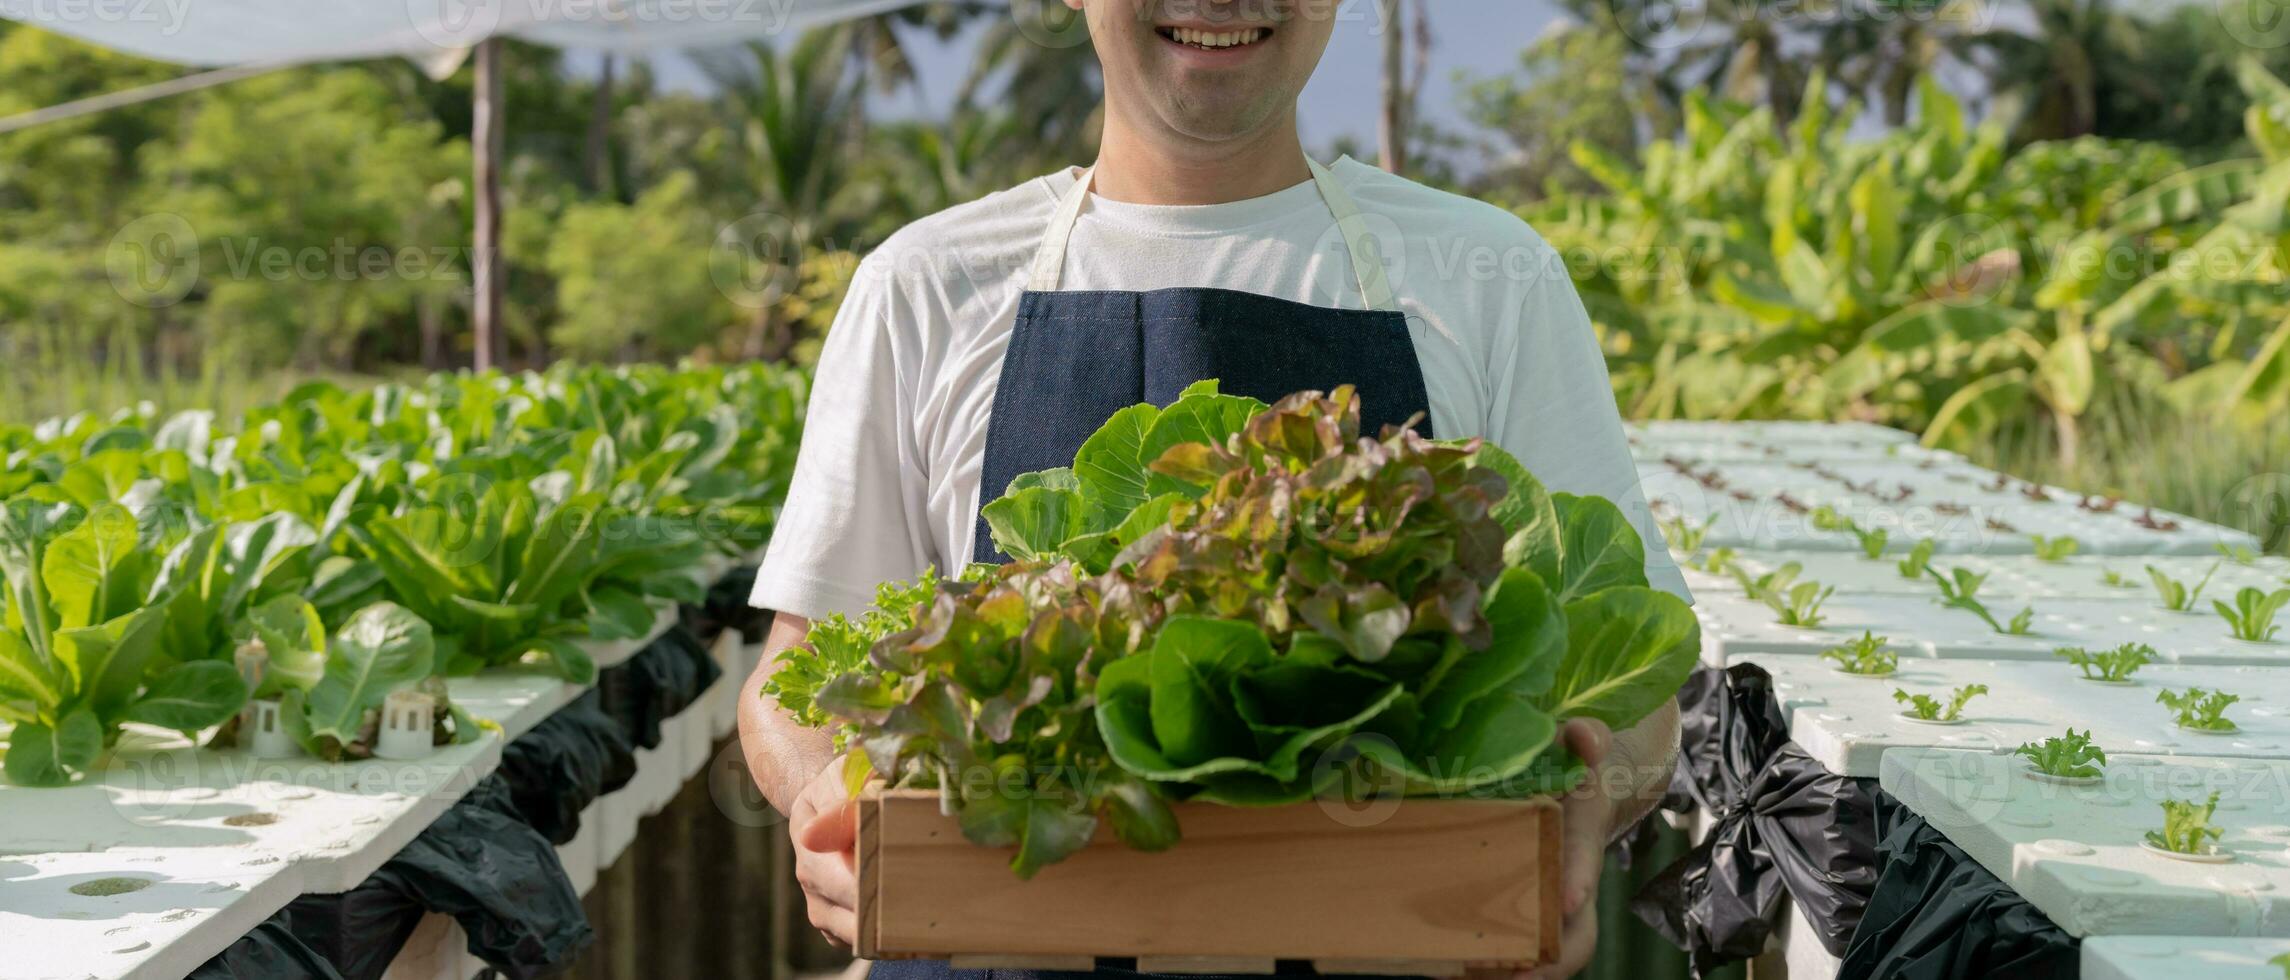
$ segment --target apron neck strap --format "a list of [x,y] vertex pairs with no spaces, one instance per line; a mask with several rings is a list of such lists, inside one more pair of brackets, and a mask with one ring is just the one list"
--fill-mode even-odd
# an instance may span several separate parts
[[[1317,162],[1307,159],[1315,186],[1335,221],[1346,246],[1359,290],[1368,309],[1387,311],[1397,309],[1375,235],[1369,230],[1352,197],[1328,169]],[[1084,170],[1057,203],[1033,259],[1027,289],[1036,292],[1053,292],[1060,288],[1065,257],[1073,228],[1090,195],[1094,176],[1094,167]]]

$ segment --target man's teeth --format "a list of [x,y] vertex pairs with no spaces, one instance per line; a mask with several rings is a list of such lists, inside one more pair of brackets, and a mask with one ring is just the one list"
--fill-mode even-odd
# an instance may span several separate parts
[[1172,28],[1169,35],[1178,42],[1208,48],[1222,48],[1255,43],[1263,38],[1267,32],[1264,28],[1225,32],[1218,32],[1184,28]]

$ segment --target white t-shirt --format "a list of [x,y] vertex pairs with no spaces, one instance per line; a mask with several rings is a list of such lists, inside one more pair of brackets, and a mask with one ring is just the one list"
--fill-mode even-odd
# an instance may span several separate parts
[[[990,413],[1019,296],[1054,205],[1077,177],[1068,169],[910,223],[863,259],[822,350],[793,482],[751,597],[755,605],[815,619],[865,609],[879,582],[912,578],[932,565],[949,572],[970,563]],[[1331,167],[1378,238],[1399,308],[1408,317],[1427,391],[1433,432],[1442,438],[1481,436],[1514,453],[1550,490],[1614,499],[1648,542],[1647,572],[1655,587],[1688,595],[1643,499],[1594,332],[1560,257],[1522,219],[1500,208],[1429,188],[1347,158]],[[1062,289],[1135,291],[1212,286],[1350,310],[1364,307],[1343,239],[1310,180],[1264,197],[1211,206],[1144,206],[1092,196],[1071,235]]]

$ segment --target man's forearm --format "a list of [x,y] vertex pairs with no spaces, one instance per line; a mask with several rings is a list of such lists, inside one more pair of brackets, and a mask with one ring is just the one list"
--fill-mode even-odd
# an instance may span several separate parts
[[1662,707],[1629,729],[1615,733],[1601,779],[1615,805],[1613,832],[1617,835],[1634,826],[1658,805],[1668,787],[1677,759],[1679,732],[1679,713],[1675,701],[1665,701]]
[[809,624],[800,617],[782,614],[774,619],[761,662],[742,685],[738,714],[742,750],[752,778],[774,808],[785,814],[803,786],[827,766],[833,756],[832,739],[823,731],[807,727],[760,693],[761,684],[777,669],[778,653],[801,643]]

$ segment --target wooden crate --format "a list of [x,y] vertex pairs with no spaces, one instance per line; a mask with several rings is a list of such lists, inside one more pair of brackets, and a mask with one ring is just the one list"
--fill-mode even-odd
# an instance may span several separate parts
[[1312,804],[1267,808],[1180,804],[1181,843],[1164,853],[1140,853],[1124,846],[1104,827],[1089,848],[1022,881],[1009,870],[1010,851],[971,844],[932,793],[876,789],[860,799],[858,842],[858,954],[863,957],[952,959],[958,967],[1088,968],[1097,957],[1134,958],[1146,972],[1270,973],[1277,960],[1311,960],[1322,972],[1453,975],[1470,966],[1524,967],[1556,958],[1560,938],[1560,813],[1554,801],[1404,800],[1367,812]]

